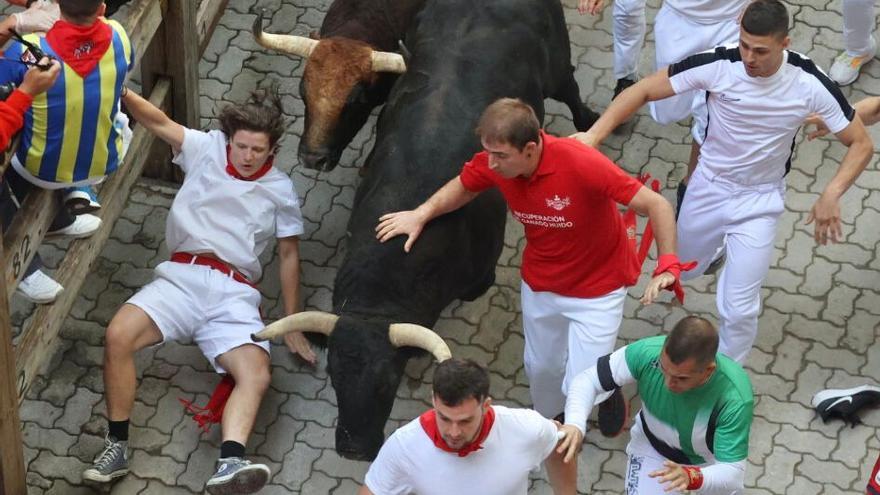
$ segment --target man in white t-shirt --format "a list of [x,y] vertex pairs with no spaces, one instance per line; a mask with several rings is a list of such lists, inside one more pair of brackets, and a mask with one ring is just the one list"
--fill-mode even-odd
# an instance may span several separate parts
[[555,495],[576,494],[576,462],[563,463],[561,454],[554,452],[558,442],[558,424],[531,410],[493,406],[489,395],[489,378],[487,369],[470,360],[450,359],[438,364],[433,376],[433,409],[399,429],[386,441],[367,473],[358,495],[441,495],[478,493],[484,495],[523,495],[527,493],[529,472],[545,461]]
[[680,259],[699,261],[696,269],[682,275],[685,280],[702,274],[719,253],[726,254],[727,262],[717,282],[717,303],[720,320],[720,352],[743,364],[757,335],[757,320],[761,307],[761,286],[771,263],[778,218],[784,210],[784,177],[790,167],[796,133],[809,114],[817,113],[848,148],[838,170],[812,208],[807,223],[814,223],[816,243],[838,242],[841,236],[840,199],[868,163],[873,146],[864,126],[835,84],[807,57],[787,49],[790,43],[787,8],[777,0],[756,0],[748,5],[742,17],[739,46],[726,46],[691,56],[640,81],[617,98],[589,131],[574,136],[589,145],[597,146],[612,130],[644,104],[694,89],[706,91],[709,114],[707,132],[695,171],[689,183],[677,227]]
[[[157,108],[133,92],[123,90],[121,99],[137,121],[171,146],[185,177],[167,217],[166,242],[172,258],[156,267],[156,278],[119,309],[107,328],[104,359],[104,379],[109,427],[104,449],[83,474],[83,480],[104,484],[128,473],[128,424],[134,404],[136,387],[135,352],[167,340],[193,340],[217,371],[231,377],[228,401],[209,422],[220,420],[223,435],[217,471],[207,482],[208,493],[255,493],[269,480],[269,467],[244,460],[245,445],[253,426],[262,397],[270,384],[270,360],[268,343],[253,344],[249,335],[264,328],[259,309],[261,295],[255,284],[262,272],[258,257],[273,236],[277,237],[280,261],[279,268],[284,309],[287,315],[298,311],[299,263],[298,237],[304,230],[296,192],[289,177],[272,165],[277,144],[286,127],[277,86],[254,92],[247,104],[226,106],[219,115],[222,131],[201,132],[178,125]],[[313,363],[316,357],[301,334],[291,334],[287,341],[291,349]]]

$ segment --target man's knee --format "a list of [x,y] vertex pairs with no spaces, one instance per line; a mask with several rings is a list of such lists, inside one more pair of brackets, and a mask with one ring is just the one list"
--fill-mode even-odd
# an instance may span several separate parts
[[263,395],[268,388],[271,382],[271,376],[269,355],[261,348],[255,345],[248,344],[229,352],[234,363],[227,363],[224,365],[235,380],[237,384],[243,385],[248,389]]

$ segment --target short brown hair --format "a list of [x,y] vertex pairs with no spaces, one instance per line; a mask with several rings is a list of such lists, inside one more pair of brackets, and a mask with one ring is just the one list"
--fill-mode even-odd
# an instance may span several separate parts
[[61,14],[70,19],[77,22],[82,22],[87,21],[96,16],[101,6],[105,2],[102,0],[57,0]]
[[532,107],[521,100],[513,98],[500,98],[486,108],[481,116],[476,129],[476,133],[480,138],[489,143],[505,143],[515,147],[521,152],[529,142],[539,143],[540,123]]
[[705,366],[714,361],[717,353],[719,342],[718,334],[713,324],[706,319],[696,316],[687,316],[678,322],[670,333],[665,342],[664,351],[669,359],[675,364],[680,364],[692,358],[701,366]]
[[472,360],[451,358],[444,361],[438,365],[433,374],[433,394],[448,406],[458,406],[468,399],[473,398],[481,402],[489,396],[489,374],[485,367]]
[[274,148],[284,133],[287,125],[284,118],[282,101],[279,92],[279,86],[277,81],[270,81],[268,86],[258,88],[252,92],[247,102],[243,104],[230,104],[223,108],[218,117],[221,129],[229,140],[240,130],[266,133],[269,137],[270,146]]

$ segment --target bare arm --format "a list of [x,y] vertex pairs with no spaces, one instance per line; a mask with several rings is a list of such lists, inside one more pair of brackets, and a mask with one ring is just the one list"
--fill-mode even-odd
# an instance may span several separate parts
[[124,89],[123,94],[122,101],[135,120],[172,147],[175,153],[180,151],[184,138],[184,127],[170,119],[165,113],[151,103],[134,92]]
[[397,236],[406,234],[408,238],[404,247],[405,252],[409,252],[413,244],[417,239],[426,223],[437,217],[458,209],[476,197],[479,193],[467,190],[462,183],[459,176],[456,176],[435,193],[426,201],[414,210],[404,211],[385,214],[379,218],[379,223],[376,228],[377,238],[380,242],[384,242]]
[[[642,186],[630,202],[629,207],[641,215],[648,216],[657,243],[658,255],[671,254],[676,254],[676,229],[673,208],[665,198],[659,194],[646,187]],[[676,279],[676,275],[669,272],[663,272],[652,278],[646,287],[641,300],[642,304],[649,304],[653,302],[662,290],[674,283]]]
[[571,136],[592,147],[596,147],[616,128],[625,121],[647,102],[654,101],[669,97],[675,94],[669,79],[667,68],[663,68],[650,76],[641,80],[621,93],[609,106],[594,125],[584,133],[576,133]]
[[365,485],[362,485],[358,492],[358,495],[374,495],[372,491]]
[[[279,273],[284,311],[285,315],[293,314],[299,311],[300,271],[299,240],[297,236],[278,238],[279,260]],[[316,364],[316,355],[304,335],[299,332],[292,332],[285,335],[284,339],[287,346],[291,352],[297,354],[312,365]]]
[[830,240],[836,243],[841,237],[840,207],[839,203],[840,199],[866,167],[873,152],[873,143],[858,115],[850,124],[836,135],[841,142],[848,147],[847,151],[838,170],[826,187],[814,205],[807,220],[807,224],[815,222],[814,236],[817,243],[824,245]]
[[880,121],[880,96],[863,99],[854,105],[857,113],[865,126],[870,126]]

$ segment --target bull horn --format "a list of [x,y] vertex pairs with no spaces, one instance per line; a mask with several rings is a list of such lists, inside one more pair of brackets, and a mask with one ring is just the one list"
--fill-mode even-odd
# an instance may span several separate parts
[[421,348],[431,353],[439,363],[451,358],[451,351],[443,339],[432,330],[419,325],[407,323],[394,323],[389,326],[389,338],[392,344],[396,347],[409,346]]
[[312,332],[321,333],[329,336],[333,330],[339,316],[329,313],[317,311],[303,311],[305,312],[296,313],[276,321],[269,325],[259,332],[251,335],[252,341],[259,342],[269,340],[286,334],[292,332]]
[[397,53],[377,51],[373,50],[371,55],[372,69],[375,72],[388,72],[401,74],[406,71],[406,64],[403,56]]
[[319,42],[307,37],[291,35],[281,35],[264,33],[262,27],[264,10],[257,17],[253,25],[252,32],[257,42],[264,47],[303,57],[308,58]]

